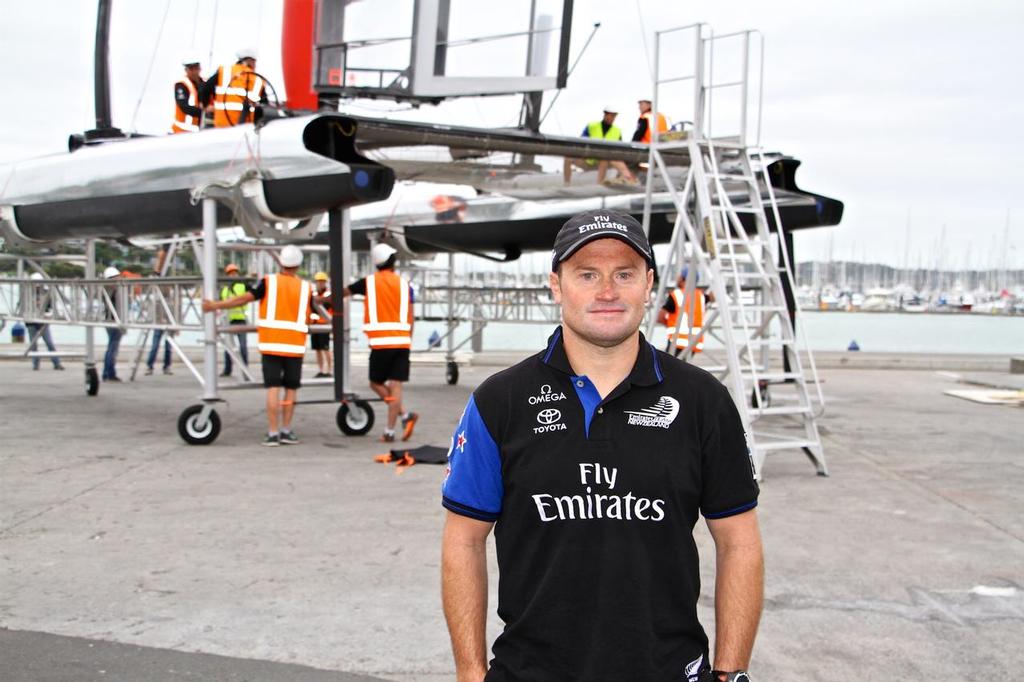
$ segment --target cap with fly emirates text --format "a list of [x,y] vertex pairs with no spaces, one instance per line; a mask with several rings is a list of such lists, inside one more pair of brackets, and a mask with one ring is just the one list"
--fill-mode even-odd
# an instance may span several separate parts
[[615,238],[631,247],[645,259],[649,269],[655,267],[652,249],[640,223],[631,216],[621,212],[602,209],[582,212],[573,216],[562,226],[555,239],[552,256],[552,272],[557,271],[559,264],[569,258],[584,245],[596,239]]

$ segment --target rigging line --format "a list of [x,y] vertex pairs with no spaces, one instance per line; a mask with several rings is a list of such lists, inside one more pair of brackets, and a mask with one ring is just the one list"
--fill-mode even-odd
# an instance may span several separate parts
[[654,77],[655,77],[650,55],[650,50],[648,46],[646,30],[641,7],[640,4],[640,0],[636,0],[636,8],[641,29],[641,42],[642,40],[644,54],[650,78],[653,83]]
[[196,39],[198,23],[198,17],[200,0],[196,0],[195,5],[193,16],[193,31],[190,46],[194,50],[196,46]]
[[167,0],[158,32],[157,40],[155,42],[140,94],[136,103],[129,129],[135,131],[136,120],[144,97],[146,92],[159,47],[164,31],[166,21],[172,0]]
[[213,63],[213,53],[217,27],[217,23],[219,8],[219,0],[214,0],[214,4],[213,17],[207,63],[209,69]]

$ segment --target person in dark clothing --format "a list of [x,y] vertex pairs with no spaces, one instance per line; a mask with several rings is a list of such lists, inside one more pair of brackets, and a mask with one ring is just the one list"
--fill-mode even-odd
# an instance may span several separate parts
[[185,76],[174,84],[175,109],[173,122],[171,128],[171,133],[197,132],[202,126],[204,113],[211,116],[214,108],[210,102],[210,95],[206,91],[206,84],[200,76],[201,69],[198,57],[188,56],[183,59],[183,64],[185,71]]

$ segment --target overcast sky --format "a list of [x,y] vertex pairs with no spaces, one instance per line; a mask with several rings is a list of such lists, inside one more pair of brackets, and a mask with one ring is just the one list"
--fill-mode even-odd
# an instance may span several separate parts
[[[782,151],[804,161],[796,179],[804,188],[843,200],[847,208],[841,227],[804,232],[797,240],[798,260],[832,257],[903,264],[909,211],[911,221],[910,264],[952,267],[1001,266],[1008,211],[1010,222],[1008,265],[1024,268],[1024,175],[1017,165],[1024,149],[1019,130],[1024,114],[1020,70],[1024,60],[1024,3],[992,0],[970,2],[900,0],[816,3],[789,1],[576,0],[571,59],[576,57],[594,22],[603,24],[543,128],[548,133],[574,135],[608,103],[622,109],[619,123],[628,137],[634,123],[635,99],[651,91],[644,36],[650,48],[654,29],[705,21],[719,33],[755,27],[765,35],[766,65],[763,140],[766,149]],[[255,44],[261,51],[259,66],[284,95],[280,54],[281,0],[114,0],[111,54],[114,125],[155,135],[167,129],[173,109],[172,84],[179,76],[181,53],[194,50],[213,65],[231,60],[238,45]],[[96,3],[91,0],[0,0],[0,40],[8,98],[0,112],[0,162],[64,151],[67,135],[93,126],[92,64]],[[389,114],[406,118],[469,125],[502,126],[517,122],[518,98],[486,98]],[[408,31],[392,11],[382,11],[381,33],[395,35]],[[351,111],[364,114],[397,107],[378,102],[362,104]],[[453,13],[491,1],[453,0]],[[491,20],[480,32],[501,32],[508,29]],[[668,101],[661,109],[671,118],[682,118]],[[944,225],[945,235],[941,256],[938,249]]]

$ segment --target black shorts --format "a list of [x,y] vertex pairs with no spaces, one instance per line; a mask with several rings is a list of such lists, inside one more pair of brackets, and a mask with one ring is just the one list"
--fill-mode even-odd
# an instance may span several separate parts
[[410,370],[410,349],[375,349],[370,352],[369,365],[369,378],[372,383],[384,384],[387,380],[408,381]]
[[330,333],[311,333],[310,338],[311,348],[314,350],[330,350]]
[[298,357],[263,354],[261,359],[263,372],[264,386],[268,388],[275,387],[283,387],[287,389],[300,389],[303,357]]

